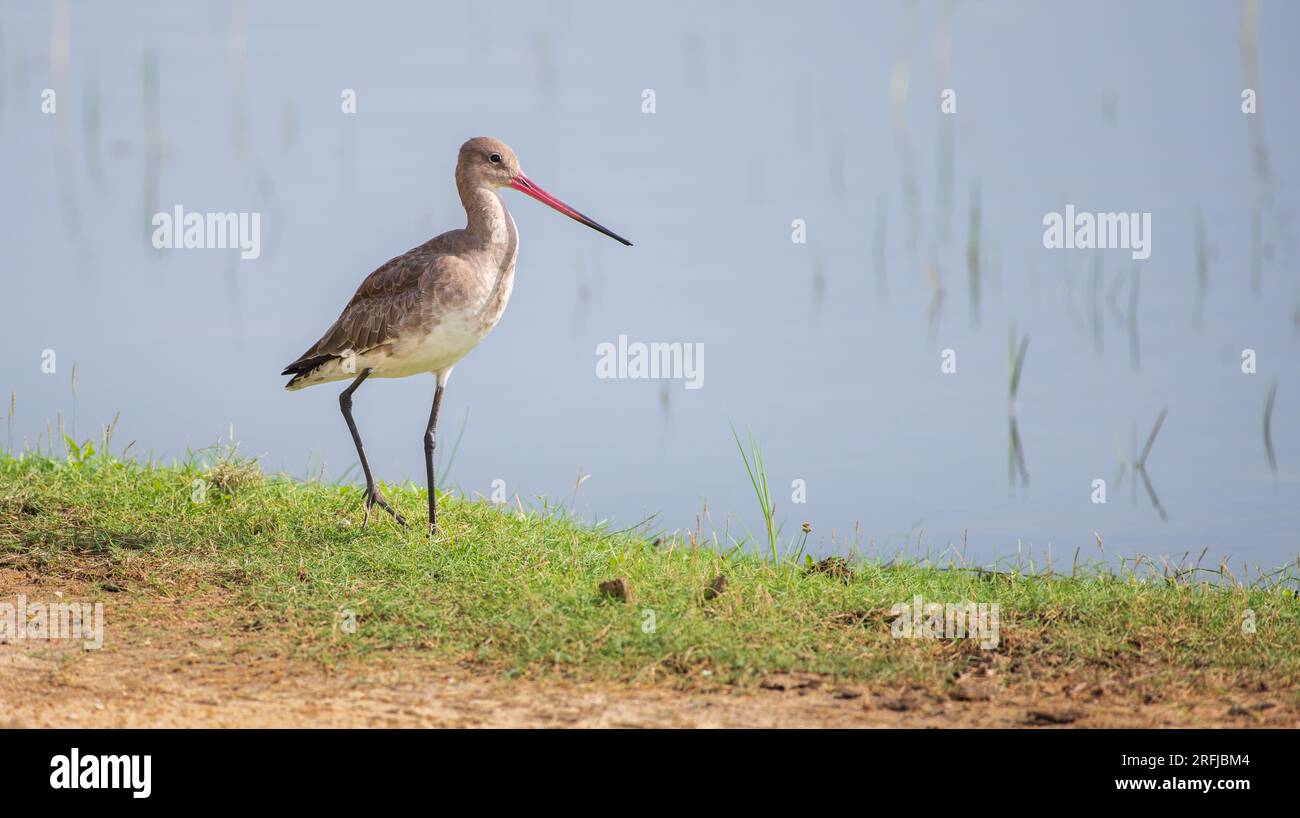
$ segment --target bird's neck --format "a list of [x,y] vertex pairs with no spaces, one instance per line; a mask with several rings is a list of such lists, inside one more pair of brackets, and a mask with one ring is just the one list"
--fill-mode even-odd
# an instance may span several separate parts
[[461,199],[467,214],[467,232],[486,245],[508,245],[512,242],[510,217],[502,200],[494,189],[483,187],[461,189]]

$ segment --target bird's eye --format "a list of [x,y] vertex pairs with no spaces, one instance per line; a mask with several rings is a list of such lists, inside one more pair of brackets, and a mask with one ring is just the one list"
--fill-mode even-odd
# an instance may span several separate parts
[[490,161],[495,164],[499,164],[501,162],[501,158],[500,154],[494,153],[489,156]]

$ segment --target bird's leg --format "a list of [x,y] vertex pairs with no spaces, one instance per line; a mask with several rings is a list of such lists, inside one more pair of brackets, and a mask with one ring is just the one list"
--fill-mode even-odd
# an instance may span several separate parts
[[340,406],[357,450],[366,482],[365,515],[362,528],[367,527],[372,505],[377,503],[380,507],[392,514],[399,524],[405,526],[406,522],[400,513],[393,508],[377,489],[368,462],[358,430],[351,413],[352,403],[352,394],[371,373],[371,369],[367,368],[339,395]]
[[429,532],[431,539],[436,533],[436,503],[434,461],[435,437],[435,429],[443,393],[443,386],[440,378],[437,386],[429,419],[424,438],[424,448],[426,464],[426,474],[428,490]]

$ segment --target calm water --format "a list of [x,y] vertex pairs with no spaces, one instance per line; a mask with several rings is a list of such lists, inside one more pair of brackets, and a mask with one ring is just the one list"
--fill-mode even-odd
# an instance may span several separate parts
[[[1300,555],[1300,273],[1295,214],[1300,134],[1300,5],[1266,3],[1250,50],[1242,46],[1242,3],[826,3],[632,7],[598,3],[344,4],[0,3],[0,391],[17,393],[16,444],[43,436],[46,419],[71,415],[70,368],[77,363],[77,434],[86,438],[121,410],[117,442],[169,457],[234,436],[271,469],[341,476],[356,460],[331,385],[287,395],[277,372],[321,335],[363,277],[386,259],[464,221],[450,176],[459,143],[480,132],[504,138],[536,181],[637,244],[627,249],[507,190],[523,241],[514,295],[502,324],[455,372],[443,406],[442,455],[464,429],[449,480],[467,493],[491,494],[494,479],[529,503],[543,494],[588,518],[692,529],[707,503],[704,531],[760,531],[758,512],[728,422],[760,441],[787,535],[809,520],[817,552],[961,549],[977,560],[1051,550],[1059,568],[1101,536],[1109,553],[1232,557],[1232,566],[1277,566]],[[355,410],[376,471],[387,480],[422,479],[421,439],[433,377],[366,383]],[[180,204],[187,210],[260,212],[262,255],[242,262],[234,250],[154,250],[149,218]],[[1042,218],[1064,208],[1152,213],[1151,253],[1044,249]],[[703,389],[672,381],[597,379],[595,348],[619,338],[705,345]],[[1008,343],[1029,337],[1014,411],[1017,457],[1010,424]],[[1147,487],[1122,460],[1135,460],[1163,407],[1169,412],[1146,460]],[[1272,470],[1262,429],[1273,383]],[[1258,115],[1241,113],[1242,88],[1258,89]],[[956,90],[956,114],[940,114],[940,89]],[[356,90],[356,114],[340,112],[342,89]],[[1256,351],[1257,374],[1241,373],[1243,349]],[[1108,503],[1092,503],[1094,479],[1107,481]],[[44,88],[56,91],[56,114],[41,113]],[[792,481],[806,481],[806,504],[791,503]],[[941,373],[942,350],[955,351],[956,373]],[[57,373],[41,372],[45,349],[56,351]],[[805,222],[807,243],[791,242],[794,219]],[[655,114],[643,113],[643,90],[654,90]]]

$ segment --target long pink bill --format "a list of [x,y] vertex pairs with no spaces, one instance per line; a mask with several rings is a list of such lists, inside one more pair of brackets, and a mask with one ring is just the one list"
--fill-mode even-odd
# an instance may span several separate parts
[[511,181],[509,186],[540,201],[561,213],[589,227],[626,245],[631,247],[631,242],[618,235],[551,195],[534,183],[520,171]]

